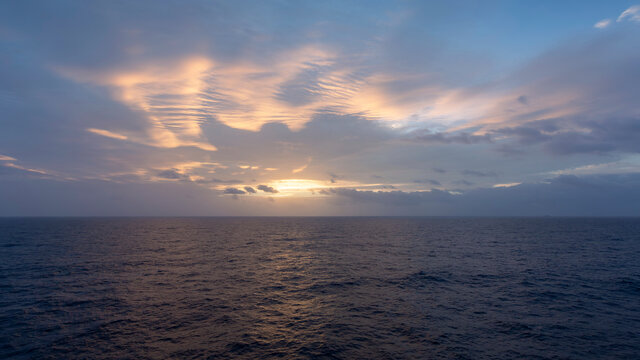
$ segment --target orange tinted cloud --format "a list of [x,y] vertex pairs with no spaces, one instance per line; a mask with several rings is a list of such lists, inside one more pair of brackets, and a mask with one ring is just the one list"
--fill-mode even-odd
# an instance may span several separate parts
[[123,135],[113,132],[107,130],[91,128],[88,128],[87,131],[95,134],[110,138],[122,140],[126,140],[127,136]]

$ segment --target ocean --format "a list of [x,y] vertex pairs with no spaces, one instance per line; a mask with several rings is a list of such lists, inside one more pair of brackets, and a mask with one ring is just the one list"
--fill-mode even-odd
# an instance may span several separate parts
[[0,218],[0,359],[464,359],[640,359],[640,218],[346,218]]

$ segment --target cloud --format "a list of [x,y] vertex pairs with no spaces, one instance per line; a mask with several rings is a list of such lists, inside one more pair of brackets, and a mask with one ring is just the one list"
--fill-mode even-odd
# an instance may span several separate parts
[[640,173],[640,156],[634,156],[625,159],[611,162],[592,164],[552,171],[548,172],[549,175],[559,176],[560,175],[581,175],[614,174]]
[[[433,190],[429,192],[393,191],[379,191],[333,188],[322,189],[318,197],[299,201],[282,199],[275,203],[252,197],[242,202],[233,201],[237,193],[224,197],[211,196],[211,191],[188,182],[132,183],[118,183],[99,181],[79,181],[69,182],[38,179],[22,179],[4,180],[0,189],[0,215],[121,215],[145,215],[156,216],[189,215],[270,214],[283,215],[331,213],[341,215],[469,215],[514,216],[568,215],[579,216],[637,216],[640,212],[640,173],[579,176],[570,175],[554,177],[538,183],[524,183],[518,186],[503,188],[481,188],[458,192],[457,196],[445,191]],[[316,212],[310,212],[310,202],[316,203]]]
[[438,190],[424,191],[406,192],[397,190],[391,191],[380,191],[362,190],[343,188],[333,188],[324,190],[323,194],[331,195],[335,195],[342,198],[346,198],[356,202],[369,203],[383,203],[394,206],[414,206],[426,202],[436,202],[449,201],[453,195],[447,192]]
[[[606,31],[586,31],[531,60],[531,56],[563,35],[549,32],[531,42],[521,37],[507,48],[503,41],[478,44],[477,34],[467,35],[449,16],[466,22],[469,8],[458,10],[455,5],[441,5],[447,17],[428,4],[384,2],[338,6],[321,2],[272,3],[252,2],[250,6],[223,5],[217,2],[198,2],[191,8],[172,3],[157,7],[144,3],[112,2],[97,11],[94,5],[82,3],[51,3],[43,1],[34,6],[15,1],[1,4],[0,46],[7,55],[0,70],[0,108],[4,120],[0,134],[0,152],[21,160],[0,158],[3,180],[42,177],[33,169],[82,183],[99,180],[132,188],[141,183],[162,190],[184,187],[204,201],[225,191],[227,185],[252,194],[246,184],[268,184],[279,193],[278,202],[292,193],[278,181],[291,177],[291,170],[320,187],[338,184],[368,191],[396,189],[403,192],[385,196],[398,200],[421,187],[413,179],[442,188],[459,185],[468,196],[469,187],[489,188],[497,183],[522,182],[519,192],[559,169],[574,173],[615,171],[604,167],[588,167],[606,161],[623,161],[639,151],[638,65],[637,26],[617,26]],[[265,196],[247,196],[237,203],[225,195],[221,207],[265,200]],[[306,200],[308,209],[325,209],[305,190],[294,195]],[[105,190],[118,192],[116,185],[101,183]],[[633,166],[615,165],[627,173],[635,171]],[[355,213],[368,210],[368,205],[350,208]],[[635,14],[627,13],[621,20],[634,21]],[[236,213],[253,213],[250,205]]]
[[[153,181],[159,169],[175,169],[176,174],[159,174],[187,179],[204,187],[217,189],[216,184],[272,183],[288,170],[295,170],[309,178],[325,177],[329,170],[348,174],[356,163],[368,164],[367,152],[386,147],[399,134],[383,122],[402,119],[420,111],[415,105],[429,102],[422,97],[429,68],[420,69],[421,58],[411,55],[412,72],[372,61],[368,51],[382,52],[395,41],[380,34],[388,28],[369,26],[380,21],[380,14],[362,17],[363,22],[342,23],[334,7],[302,2],[293,7],[255,4],[249,7],[202,5],[196,13],[175,5],[145,10],[143,5],[107,4],[108,11],[123,16],[109,17],[89,6],[53,5],[43,2],[38,13],[21,4],[7,4],[1,16],[10,32],[20,35],[0,76],[10,99],[20,99],[30,107],[11,102],[4,114],[18,120],[4,126],[0,138],[3,149],[38,167],[51,164],[74,177],[134,181]],[[212,157],[230,167],[245,163],[276,170],[243,174],[218,167],[181,169],[174,165],[181,161],[212,162]],[[290,15],[303,15],[293,31],[282,31],[273,19],[288,19]],[[362,32],[360,37],[343,36],[345,27]],[[36,143],[51,150],[41,155],[30,143]],[[170,22],[184,25],[169,31],[164,27],[170,16]],[[57,31],[44,33],[32,24],[41,24]],[[309,41],[310,33],[322,34],[323,40]],[[383,102],[365,102],[370,96],[382,98]],[[101,38],[100,47],[90,39]],[[41,15],[47,12],[59,14],[54,17]],[[438,80],[428,78],[429,87]],[[308,167],[310,157],[317,166]],[[330,24],[341,24],[339,31]],[[365,170],[361,177],[372,175]],[[306,19],[322,19],[323,23]],[[254,18],[250,25],[244,20]]]
[[365,90],[375,91],[377,84],[358,75],[360,64],[347,67],[346,62],[339,61],[345,56],[317,45],[303,45],[298,48],[283,49],[280,53],[272,55],[266,65],[256,60],[244,59],[242,63],[217,61],[215,53],[208,56],[185,56],[172,60],[150,59],[135,68],[97,70],[74,67],[59,67],[59,73],[73,80],[111,88],[114,98],[146,114],[150,124],[149,132],[157,146],[178,147],[184,142],[205,149],[216,148],[199,140],[200,123],[212,118],[234,128],[257,131],[265,124],[278,122],[299,131],[316,113],[325,109],[340,109],[345,113],[362,113],[374,118],[389,120],[402,120],[406,114],[390,114],[373,102],[365,101],[357,96]]
[[174,169],[166,169],[168,170],[163,170],[156,173],[156,176],[160,178],[174,180],[183,179],[187,179],[189,178],[185,175],[178,172]]
[[495,184],[491,187],[496,188],[505,188],[517,186],[521,184],[521,182],[514,182],[512,183],[507,183]]
[[227,188],[222,192],[225,194],[229,194],[238,195],[245,194],[245,191],[235,188]]
[[[640,92],[640,73],[636,64],[640,61],[640,47],[636,46],[638,35],[638,29],[627,29],[567,43],[557,47],[538,57],[503,81],[500,86],[511,88],[509,92],[527,94],[527,104],[514,103],[511,96],[489,88],[484,89],[483,95],[467,94],[471,98],[478,96],[485,97],[495,91],[493,98],[487,101],[493,105],[488,107],[479,119],[458,127],[456,131],[474,130],[473,136],[485,136],[498,150],[513,154],[522,154],[533,150],[533,146],[540,146],[550,154],[557,155],[586,154],[604,154],[617,152],[636,153],[640,150],[639,142],[635,140],[640,136],[640,108],[633,94]],[[427,140],[453,143],[454,139],[448,140],[432,135]]]
[[414,183],[429,184],[437,186],[441,186],[442,185],[439,181],[431,179],[421,179],[419,180],[414,180]]
[[[101,73],[94,69],[90,70],[59,67],[58,73],[79,82],[111,87],[114,98],[126,104],[135,110],[144,112],[149,123],[147,132],[153,146],[172,148],[183,146],[194,146],[207,151],[215,151],[217,147],[202,141],[200,125],[202,118],[200,94],[206,84],[202,78],[204,73],[213,65],[208,59],[200,57],[188,57],[175,63],[167,62],[149,63],[139,69],[115,70],[107,70]],[[108,137],[124,140],[128,137],[105,130],[89,128],[88,131]]]
[[640,118],[633,116],[627,118],[598,118],[572,117],[548,120],[543,121],[545,126],[552,124],[557,129],[551,132],[542,130],[538,126],[539,122],[532,122],[519,126],[498,129],[493,132],[497,134],[509,135],[521,145],[532,145],[541,144],[550,154],[565,155],[581,153],[603,154],[618,151],[633,153],[640,152],[640,144],[636,140],[640,133]]
[[418,130],[409,135],[409,139],[412,141],[429,143],[452,144],[468,144],[489,143],[493,141],[489,134],[477,135],[464,132],[452,133],[446,133],[440,132],[436,133],[432,133],[428,130]]
[[196,183],[203,184],[239,184],[243,183],[243,181],[238,179],[224,179],[211,178],[207,179],[200,179],[195,181]]
[[[222,124],[214,122],[203,125],[203,131],[206,137],[219,146],[216,158],[220,161],[229,162],[234,167],[239,163],[244,165],[249,164],[259,166],[263,171],[244,174],[227,173],[227,169],[215,169],[219,176],[242,176],[246,183],[265,183],[288,176],[294,168],[300,169],[311,162],[310,157],[318,167],[307,166],[302,173],[308,178],[325,178],[330,171],[341,175],[346,165],[342,163],[335,163],[335,169],[329,164],[336,159],[342,159],[338,162],[353,160],[372,150],[383,146],[394,137],[393,130],[376,121],[371,121],[357,115],[343,115],[328,110],[314,115],[304,128],[298,131],[293,131],[282,124],[274,123],[265,125],[257,132],[230,128]],[[256,181],[251,181],[257,177],[261,177]]]
[[15,169],[21,170],[26,172],[33,173],[41,175],[51,175],[48,171],[40,169],[28,168],[11,162],[7,162],[2,164],[3,166]]
[[323,193],[327,196],[333,196],[341,207],[347,207],[351,204],[368,203],[366,214],[391,215],[417,214],[428,215],[481,215],[504,216],[531,216],[552,215],[561,216],[572,215],[576,216],[628,215],[635,216],[640,213],[640,173],[618,175],[599,175],[580,177],[569,175],[560,176],[536,183],[524,183],[517,186],[505,186],[473,189],[454,195],[446,191],[433,190],[412,192],[394,191],[389,192],[377,191],[365,191],[353,189],[326,189]]
[[308,160],[307,158],[307,163],[299,167],[292,170],[292,173],[297,174],[295,173],[299,173],[305,170],[309,166],[311,162],[311,158],[309,158]]
[[480,177],[494,177],[498,175],[494,172],[490,171],[467,170],[463,170],[461,174],[466,175]]
[[247,193],[257,193],[256,189],[252,188],[254,187],[249,186],[245,186],[244,189]]
[[12,157],[4,155],[1,155],[0,153],[0,161],[16,161],[16,159]]
[[453,181],[453,184],[460,185],[468,186],[472,186],[476,184],[474,183],[463,179],[461,180],[457,180]]
[[188,166],[186,166],[181,169],[174,168],[161,170],[154,170],[149,173],[154,176],[147,180],[155,181],[156,179],[169,180],[178,180],[188,182],[190,182],[201,185],[222,184],[228,185],[237,184],[241,184],[244,182],[239,179],[225,179],[213,178],[206,172],[196,171]]
[[640,5],[635,5],[630,7],[621,13],[616,22],[620,22],[628,18],[630,21],[639,22],[640,22]]
[[258,184],[257,189],[262,191],[264,192],[271,193],[276,193],[280,192],[276,189],[272,187],[265,185],[259,185]]
[[603,19],[594,24],[594,27],[599,29],[603,29],[609,26],[611,22],[611,20],[609,19]]
[[[21,178],[3,181],[0,187],[0,216],[16,215],[63,216],[134,216],[138,215],[161,216],[195,216],[199,215],[220,216],[234,214],[239,215],[247,212],[240,208],[241,202],[233,201],[232,196],[216,196],[208,189],[186,182],[157,182],[153,183],[127,182],[120,183],[96,180],[80,181],[55,181],[40,179]],[[259,210],[254,213],[267,212],[268,208],[257,202],[251,206]]]
[[518,97],[517,100],[520,104],[527,105],[529,104],[529,101],[527,97],[523,95],[522,95]]
[[[452,81],[447,77],[480,77],[485,66],[476,59],[441,45],[424,29],[414,25],[428,22],[415,17],[410,25],[396,21],[397,13],[417,9],[401,4],[351,4],[338,9],[330,3],[297,2],[293,5],[250,2],[251,6],[224,5],[216,3],[197,3],[194,10],[168,3],[160,9],[147,9],[151,1],[137,4],[111,3],[105,6],[114,16],[108,16],[90,6],[38,4],[43,13],[34,13],[30,7],[19,4],[7,5],[7,27],[23,35],[57,73],[92,89],[107,89],[112,98],[144,116],[148,122],[145,131],[154,145],[165,147],[195,146],[205,150],[217,147],[197,136],[202,123],[214,120],[233,128],[257,131],[265,124],[279,121],[297,132],[317,113],[329,109],[385,121],[402,121],[417,117],[424,120],[433,111],[426,108],[440,105],[440,94],[448,92]],[[286,30],[279,25],[293,18],[300,20]],[[358,21],[344,21],[354,13],[359,13]],[[423,10],[417,14],[432,17],[435,12]],[[182,25],[169,30],[164,26],[169,22]],[[43,34],[41,26],[57,30]],[[92,39],[101,38],[100,47]]]
[[88,127],[87,131],[95,134],[110,138],[121,140],[127,140],[127,136],[123,135],[110,131],[101,129],[89,128]]

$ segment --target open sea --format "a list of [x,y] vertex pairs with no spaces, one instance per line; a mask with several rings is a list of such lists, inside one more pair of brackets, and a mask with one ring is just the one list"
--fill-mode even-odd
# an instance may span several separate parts
[[0,218],[0,359],[468,359],[640,359],[640,218],[371,218]]

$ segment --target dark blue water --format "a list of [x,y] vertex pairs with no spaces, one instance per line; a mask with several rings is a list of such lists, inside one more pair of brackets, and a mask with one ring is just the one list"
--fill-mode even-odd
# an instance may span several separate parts
[[266,358],[337,359],[623,359],[640,358],[640,219],[447,219],[415,218],[170,218],[166,219],[0,219],[0,358],[110,359],[219,358],[262,359]]

